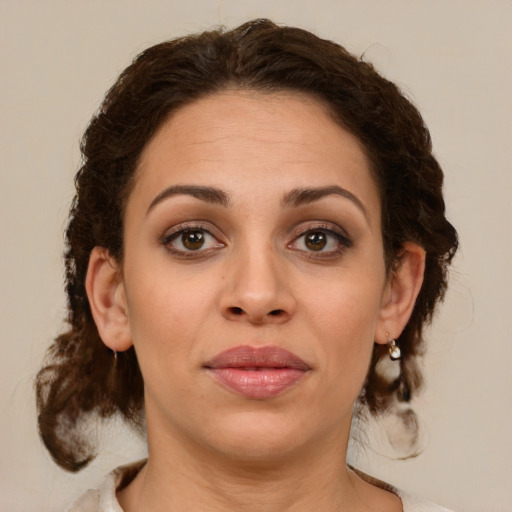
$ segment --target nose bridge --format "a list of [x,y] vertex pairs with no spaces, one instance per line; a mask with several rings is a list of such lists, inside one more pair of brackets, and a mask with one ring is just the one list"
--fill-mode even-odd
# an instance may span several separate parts
[[284,275],[284,266],[281,261],[280,255],[270,242],[252,240],[242,244],[233,251],[232,258],[229,265],[229,283],[223,307],[224,314],[231,318],[244,319],[254,323],[272,322],[281,321],[293,314],[294,306],[293,298]]
[[250,300],[265,302],[270,303],[277,294],[278,290],[278,280],[275,257],[271,248],[267,247],[263,248],[248,250],[239,263],[238,270],[238,285],[240,289],[241,296],[245,296]]

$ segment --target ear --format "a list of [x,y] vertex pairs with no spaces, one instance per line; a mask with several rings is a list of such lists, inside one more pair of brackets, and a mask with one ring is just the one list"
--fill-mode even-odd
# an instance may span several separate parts
[[375,342],[385,344],[388,340],[388,336],[393,339],[398,337],[405,327],[413,311],[417,297],[422,286],[424,275],[426,251],[420,246],[411,242],[405,242],[396,267],[391,270],[383,297],[383,301],[375,334]]
[[132,344],[129,318],[123,281],[119,266],[107,249],[100,247],[95,247],[92,251],[90,256],[86,280],[86,290],[92,314],[102,340],[108,347],[117,352],[127,350]]

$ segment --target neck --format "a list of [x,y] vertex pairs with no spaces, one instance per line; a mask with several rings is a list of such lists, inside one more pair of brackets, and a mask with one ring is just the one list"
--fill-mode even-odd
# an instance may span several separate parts
[[353,476],[346,466],[346,439],[329,444],[325,451],[316,444],[314,449],[304,447],[279,458],[250,458],[222,456],[214,452],[203,451],[198,447],[179,438],[174,434],[170,440],[154,439],[149,444],[148,462],[129,486],[118,494],[123,510],[164,512],[185,510],[251,512],[264,510],[268,512],[309,511],[316,509],[324,511],[356,510],[349,508],[354,499]]
[[316,509],[325,512],[366,512],[374,510],[381,512],[394,512],[402,510],[399,498],[362,480],[345,466],[349,431],[328,433],[321,439],[295,448],[287,453],[279,452],[277,456],[269,452],[265,456],[245,455],[231,455],[200,446],[178,432],[165,432],[155,429],[148,422],[148,462],[130,484],[117,495],[124,512],[179,512],[191,510],[205,512],[261,512],[309,512]]

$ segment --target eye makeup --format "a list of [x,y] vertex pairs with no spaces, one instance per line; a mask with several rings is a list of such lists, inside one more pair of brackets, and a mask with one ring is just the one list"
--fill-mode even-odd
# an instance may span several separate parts
[[218,235],[212,233],[211,224],[199,221],[192,222],[180,223],[169,230],[161,237],[160,242],[173,256],[180,258],[191,259],[196,258],[200,259],[206,257],[214,251],[224,248],[226,244],[220,241]]
[[341,256],[346,249],[352,247],[353,243],[342,229],[332,224],[315,221],[306,225],[302,225],[295,231],[293,241],[286,246],[291,250],[299,252],[305,257],[313,259],[324,260],[335,259]]

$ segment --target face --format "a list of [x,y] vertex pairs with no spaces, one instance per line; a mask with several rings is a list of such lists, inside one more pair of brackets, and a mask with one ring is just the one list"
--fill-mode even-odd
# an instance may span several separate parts
[[319,102],[299,94],[228,91],[207,97],[178,110],[159,130],[142,155],[134,188],[127,203],[125,222],[125,249],[119,294],[125,304],[130,338],[135,347],[145,383],[145,400],[150,450],[152,437],[165,436],[231,456],[255,458],[296,452],[348,437],[354,402],[364,382],[377,330],[382,330],[381,312],[390,294],[384,263],[379,196],[364,152],[358,140],[334,123]]

